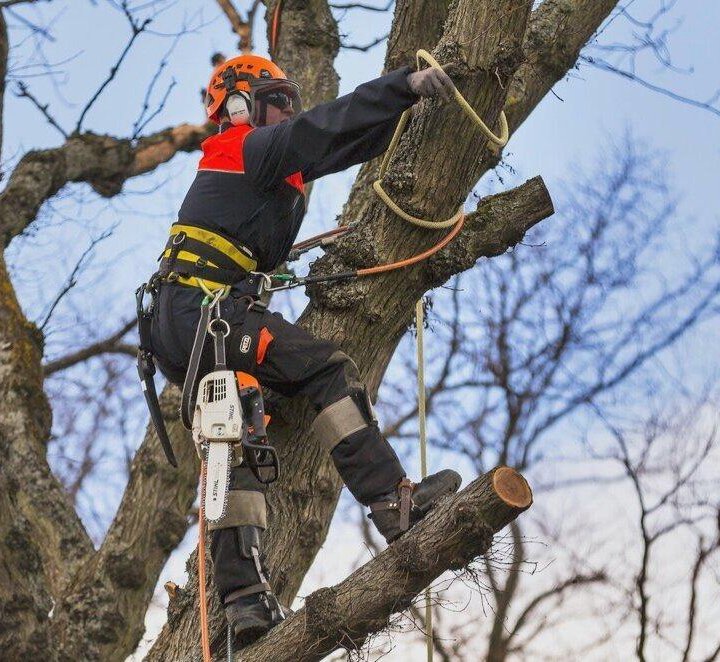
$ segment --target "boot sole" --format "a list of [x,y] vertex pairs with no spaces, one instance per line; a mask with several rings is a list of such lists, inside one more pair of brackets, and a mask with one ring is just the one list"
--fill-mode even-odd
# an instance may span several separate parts
[[237,648],[243,648],[253,643],[265,635],[271,628],[270,626],[260,625],[251,625],[241,630],[235,629],[235,644]]

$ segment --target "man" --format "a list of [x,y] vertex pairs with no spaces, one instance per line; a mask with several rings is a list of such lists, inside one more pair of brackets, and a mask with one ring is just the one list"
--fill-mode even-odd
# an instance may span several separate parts
[[[243,55],[221,63],[214,71],[206,95],[207,117],[220,126],[220,132],[204,141],[198,173],[183,202],[161,262],[159,292],[152,325],[152,348],[163,373],[170,381],[181,385],[186,372],[204,295],[199,278],[212,288],[231,283],[231,295],[222,302],[222,315],[232,329],[226,341],[228,368],[253,374],[261,384],[285,396],[305,395],[318,412],[312,428],[313,437],[327,449],[342,479],[357,500],[370,507],[372,520],[389,543],[422,517],[441,496],[457,491],[461,476],[447,469],[412,485],[392,448],[380,433],[367,393],[353,361],[329,342],[312,338],[307,332],[264,309],[257,301],[258,278],[250,271],[271,272],[287,258],[305,213],[304,183],[376,157],[386,149],[400,114],[424,96],[450,97],[454,87],[445,72],[430,69],[415,73],[406,67],[360,86],[352,93],[302,113],[299,89],[272,61],[253,55]],[[264,489],[245,464],[233,467],[226,514],[211,526],[215,584],[240,646],[252,642],[285,617],[271,590],[263,560],[261,540],[266,521]],[[212,371],[212,350],[207,347],[199,375]]]

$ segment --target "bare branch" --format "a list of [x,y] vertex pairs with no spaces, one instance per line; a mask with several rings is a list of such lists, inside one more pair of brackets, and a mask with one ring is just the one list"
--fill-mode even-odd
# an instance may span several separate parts
[[716,105],[720,97],[720,89],[715,92],[709,99],[703,101],[684,96],[666,87],[660,86],[642,78],[636,73],[619,68],[607,61],[596,57],[583,55],[580,59],[585,62],[598,69],[615,74],[627,80],[637,83],[651,91],[659,93],[672,99],[708,112],[716,116],[720,117],[720,108]]
[[2,0],[0,3],[0,8],[4,8],[9,7],[20,4],[33,4],[39,2],[49,2],[52,0]]
[[49,322],[56,307],[67,294],[74,288],[77,283],[77,277],[85,265],[86,260],[92,255],[96,246],[113,234],[114,227],[108,230],[97,237],[92,239],[90,243],[80,256],[67,279],[65,284],[51,303],[42,323],[39,324],[39,329],[43,331]]
[[363,52],[367,52],[379,44],[385,41],[389,37],[389,33],[386,34],[373,40],[367,44],[363,45],[354,44],[350,44],[346,43],[341,40],[341,48],[348,50],[354,50]]
[[16,93],[17,97],[23,97],[29,99],[33,104],[43,115],[47,119],[48,123],[61,133],[61,134],[66,140],[69,135],[52,116],[49,112],[49,104],[42,104],[34,97],[25,83],[21,81],[17,84],[18,89]]
[[122,324],[119,330],[104,339],[94,343],[82,349],[73,352],[62,357],[46,363],[43,367],[44,375],[47,377],[53,374],[78,364],[94,356],[105,353],[117,353],[124,354],[135,357],[137,353],[137,346],[132,344],[122,343],[121,340],[131,329],[135,327],[136,321],[131,320]]
[[115,77],[125,58],[131,49],[136,39],[152,22],[153,18],[147,18],[140,22],[136,22],[128,8],[127,2],[123,0],[121,7],[128,21],[131,31],[131,36],[123,50],[115,63],[111,68],[107,78],[103,81],[82,110],[78,119],[75,129],[75,133],[80,133],[84,119],[89,111],[105,89]]
[[387,12],[392,7],[396,0],[389,0],[385,6],[375,6],[362,3],[330,3],[329,6],[334,9],[347,10],[359,9],[377,12]]

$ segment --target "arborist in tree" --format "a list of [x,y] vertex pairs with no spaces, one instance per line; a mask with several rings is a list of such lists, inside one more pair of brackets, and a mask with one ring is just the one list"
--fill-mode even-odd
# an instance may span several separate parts
[[[184,200],[154,280],[158,295],[152,318],[152,350],[166,378],[181,385],[188,370],[203,295],[199,279],[212,288],[232,284],[230,295],[221,304],[222,318],[231,325],[227,343],[227,368],[255,375],[260,384],[288,397],[304,395],[318,412],[312,426],[312,437],[326,448],[345,484],[357,500],[368,507],[379,531],[389,543],[422,518],[440,497],[457,491],[461,477],[452,470],[439,471],[416,485],[410,482],[394,450],[380,432],[368,394],[353,360],[328,341],[314,338],[303,329],[268,311],[257,298],[263,273],[271,272],[287,259],[305,213],[304,183],[379,156],[387,147],[400,114],[423,97],[450,97],[454,88],[446,73],[431,68],[414,73],[408,66],[361,85],[354,92],[302,112],[299,88],[275,63],[256,55],[242,55],[221,63],[213,73],[206,94],[207,118],[219,125],[219,133],[205,140],[197,174]],[[214,581],[240,645],[255,640],[285,617],[271,591],[262,551],[262,535],[266,525],[265,487],[245,463],[232,468],[228,501],[224,516],[211,526]],[[198,372],[202,375],[214,369],[207,351]]]

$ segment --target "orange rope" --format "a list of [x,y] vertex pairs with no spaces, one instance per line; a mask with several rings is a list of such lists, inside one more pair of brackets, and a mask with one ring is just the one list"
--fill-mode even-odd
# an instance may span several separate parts
[[198,529],[199,533],[198,540],[198,564],[199,598],[201,629],[201,641],[203,658],[203,662],[211,662],[211,657],[209,640],[208,617],[206,590],[205,526],[205,516],[204,512],[205,494],[205,461],[201,461],[200,480],[200,495],[199,518]]
[[277,39],[278,39],[280,23],[280,17],[282,6],[282,0],[278,0],[273,13],[270,41],[270,50],[271,56],[275,57],[276,51]]
[[462,213],[450,232],[439,242],[427,250],[414,256],[391,263],[363,269],[357,270],[357,276],[363,276],[385,272],[409,266],[426,259],[436,253],[453,240],[463,227],[465,220],[465,214]]

